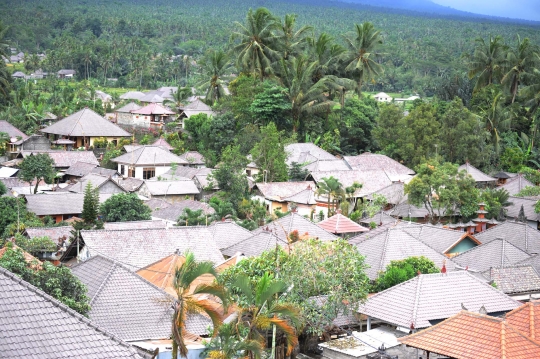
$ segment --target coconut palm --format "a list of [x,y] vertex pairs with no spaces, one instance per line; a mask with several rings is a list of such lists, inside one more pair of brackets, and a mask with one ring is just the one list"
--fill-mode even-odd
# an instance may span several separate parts
[[[256,341],[265,347],[266,341],[266,337],[264,332],[270,329],[274,326],[283,334],[287,344],[287,355],[289,355],[298,343],[297,330],[300,325],[300,310],[295,305],[286,303],[280,303],[278,299],[278,294],[286,292],[288,286],[283,282],[278,280],[274,280],[266,273],[253,285],[247,276],[241,274],[234,282],[232,287],[240,293],[244,301],[243,305],[239,306],[238,324],[247,328],[246,340],[251,341]],[[254,350],[248,350],[248,354],[251,359],[260,357]]]
[[208,219],[204,214],[202,209],[194,210],[188,209],[190,208],[185,208],[182,213],[179,217],[177,221],[177,226],[193,226],[202,225],[206,224]]
[[323,178],[316,184],[318,185],[317,194],[322,195],[327,197],[327,202],[328,210],[327,217],[333,215],[337,206],[337,201],[345,196],[345,191],[340,181],[332,176]]
[[333,37],[328,34],[323,32],[319,36],[317,39],[313,38],[308,39],[308,42],[316,61],[318,62],[317,67],[314,73],[314,81],[316,82],[326,75],[335,73],[337,70],[337,66],[339,62],[339,57],[346,51],[343,47],[335,43]]
[[206,93],[206,100],[211,103],[218,101],[226,96],[224,85],[225,81],[224,78],[231,66],[229,56],[222,50],[217,50],[211,49],[206,53],[204,57],[200,62],[203,80],[197,84],[199,87],[205,89]]
[[508,108],[504,108],[503,103],[503,97],[502,93],[498,93],[500,94],[496,95],[491,106],[486,110],[481,111],[481,116],[484,122],[486,130],[490,133],[492,143],[496,152],[499,153],[500,149],[500,134],[501,132],[510,128],[511,114]]
[[504,75],[501,81],[502,85],[509,91],[512,96],[512,103],[514,103],[520,85],[524,74],[530,71],[535,65],[535,59],[536,55],[535,48],[528,38],[522,40],[518,34],[516,48],[508,52],[506,65],[509,69]]
[[232,48],[232,52],[237,54],[237,68],[245,72],[255,73],[262,80],[272,73],[272,63],[279,59],[280,39],[275,30],[279,27],[279,23],[267,8],[259,8],[254,12],[250,9],[247,14],[245,25],[237,22],[235,24],[237,28],[232,34],[231,38],[239,42]]
[[506,49],[501,36],[493,37],[490,35],[488,44],[483,38],[476,39],[477,45],[469,64],[469,78],[471,79],[478,76],[474,90],[475,91],[485,86],[492,84],[496,81],[501,79],[505,61]]
[[381,55],[377,51],[378,47],[382,44],[382,39],[380,31],[376,30],[371,22],[365,22],[364,23],[355,25],[355,38],[349,38],[345,37],[346,51],[342,56],[345,66],[345,71],[351,73],[357,79],[357,90],[360,94],[362,86],[365,81],[374,81],[375,77],[379,76],[383,71],[382,65],[378,63],[376,58]]
[[217,276],[213,263],[207,261],[201,262],[196,261],[193,253],[187,252],[185,255],[185,261],[180,267],[176,268],[173,280],[173,287],[177,298],[173,304],[174,312],[172,320],[172,330],[173,348],[172,357],[177,359],[178,349],[181,356],[186,358],[188,350],[184,340],[186,333],[186,322],[189,314],[203,313],[209,316],[213,323],[214,328],[218,328],[221,324],[221,319],[220,314],[216,308],[216,302],[206,297],[209,295],[219,299],[224,303],[225,295],[225,290],[222,286],[215,284],[199,284],[195,288],[191,288],[196,280],[202,276],[206,275]]
[[279,42],[281,42],[282,52],[282,57],[285,59],[289,58],[289,56],[294,56],[298,54],[303,48],[307,41],[307,34],[314,29],[310,26],[303,26],[299,29],[295,29],[296,25],[297,15],[295,14],[286,14],[283,21],[279,26],[279,32],[281,33],[279,38]]
[[[526,105],[530,107],[528,112],[532,114],[540,107],[540,70],[536,68],[529,73],[525,74],[524,78],[527,80],[528,85],[524,87],[520,91],[520,95],[526,100]],[[535,56],[538,63],[540,63],[540,55],[536,54]]]
[[189,97],[193,95],[193,92],[191,88],[187,87],[183,87],[179,86],[176,91],[175,90],[172,94],[172,99],[167,99],[163,102],[166,104],[170,103],[171,104],[176,108],[180,108],[184,106],[186,101]]
[[207,348],[207,357],[211,359],[229,359],[238,358],[238,353],[244,352],[245,353],[251,352],[256,357],[260,357],[263,348],[260,342],[256,340],[248,340],[241,338],[233,322],[228,324],[223,324],[218,328],[216,337],[211,340]]

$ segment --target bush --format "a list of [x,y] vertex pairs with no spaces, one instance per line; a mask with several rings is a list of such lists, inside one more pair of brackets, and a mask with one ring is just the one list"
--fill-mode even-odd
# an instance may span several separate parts
[[99,138],[95,139],[94,138],[93,146],[96,148],[107,148],[107,146],[108,142],[106,138],[102,137]]

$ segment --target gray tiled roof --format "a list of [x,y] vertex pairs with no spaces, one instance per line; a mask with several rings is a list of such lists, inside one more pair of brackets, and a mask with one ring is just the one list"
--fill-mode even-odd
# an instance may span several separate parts
[[172,205],[168,202],[161,199],[153,198],[145,202],[145,204],[153,210],[158,210],[166,208]]
[[75,183],[64,188],[63,191],[67,191],[77,193],[84,193],[86,187],[90,182],[93,187],[100,188],[108,182],[112,182],[114,186],[117,186],[119,191],[125,190],[120,186],[108,176],[104,176],[94,173],[90,173],[80,178],[77,183]]
[[[25,195],[27,203],[27,208],[29,212],[32,212],[39,216],[70,214],[78,214],[82,213],[84,197],[84,193],[55,192],[48,194],[37,194]],[[112,195],[100,194],[100,203],[102,203]]]
[[60,227],[30,227],[25,229],[26,234],[29,238],[42,237],[48,237],[56,242],[59,239],[64,237],[69,240],[73,227],[69,226],[62,226]]
[[388,204],[396,205],[400,203],[404,200],[405,196],[404,189],[404,182],[395,182],[368,195],[365,197],[369,200],[373,200],[375,194],[379,195],[383,195],[385,197]]
[[181,158],[188,162],[190,164],[204,165],[205,163],[205,159],[203,155],[196,151],[188,151],[179,156]]
[[389,229],[377,235],[355,244],[359,252],[366,257],[365,261],[369,268],[365,271],[369,278],[373,280],[376,279],[380,271],[384,271],[389,263],[393,260],[401,260],[415,256],[423,256],[433,261],[436,266],[440,268],[446,263],[446,269],[453,269],[455,265],[451,260],[425,243],[417,239],[412,235],[404,231],[403,227],[397,226]]
[[474,270],[480,271],[484,271],[492,267],[509,266],[514,265],[530,257],[530,255],[507,241],[502,239],[496,239],[484,244],[480,245],[453,257],[453,261],[463,267],[468,267]]
[[413,175],[415,172],[400,163],[385,155],[379,154],[375,154],[367,152],[356,156],[344,156],[344,159],[348,164],[351,168],[366,171],[383,170],[392,172],[397,174],[408,175]]
[[540,253],[540,231],[536,230],[525,223],[512,221],[507,221],[500,224],[480,233],[474,236],[482,243],[488,243],[498,238],[504,239],[515,246],[530,254]]
[[24,159],[28,156],[33,155],[44,153],[48,154],[52,158],[54,162],[55,167],[59,167],[63,168],[72,166],[78,162],[84,162],[99,165],[99,163],[97,159],[92,151],[72,151],[50,150],[45,151],[31,150],[25,150],[21,151],[21,153]]
[[316,188],[314,181],[303,181],[301,182],[279,182],[257,183],[256,186],[264,197],[271,200],[280,201],[284,201],[285,198],[295,195],[309,188],[312,190]]
[[15,137],[21,137],[23,140],[28,138],[29,137],[17,128],[8,122],[4,120],[0,120],[0,132],[7,133],[10,138]]
[[500,189],[504,189],[508,191],[510,195],[515,195],[525,188],[526,187],[535,187],[535,185],[524,177],[522,174],[519,174],[513,178],[509,179],[505,184],[497,188]]
[[284,247],[288,245],[287,241],[282,239],[271,231],[262,231],[258,233],[222,250],[222,253],[226,256],[232,257],[239,252],[248,257],[257,256],[268,250],[275,249],[277,245]]
[[359,222],[364,224],[368,224],[372,222],[376,223],[377,225],[395,223],[399,221],[399,220],[389,215],[383,211],[381,211],[377,213],[372,217],[370,217],[362,218]]
[[187,105],[181,108],[183,110],[187,110],[206,111],[212,111],[212,108],[203,102],[198,98],[197,97],[194,101]]
[[[168,294],[119,263],[101,256],[95,256],[73,267],[72,272],[88,287],[91,309],[89,313],[89,318],[98,325],[127,341],[138,341],[152,339],[168,339],[171,334],[172,305],[174,298]],[[187,326],[193,334],[202,335],[208,334],[206,328],[211,323],[209,319],[200,315],[191,316]]]
[[309,164],[304,167],[306,169],[310,172],[319,171],[334,171],[351,170],[347,164],[344,160],[339,159],[327,160],[320,160],[318,159],[313,162]]
[[315,188],[307,188],[297,193],[287,197],[283,198],[283,201],[301,204],[313,205],[317,203],[315,199],[316,193]]
[[104,176],[108,176],[114,178],[118,176],[119,176],[117,170],[114,170],[101,167],[94,167],[96,168],[92,169],[91,173],[98,174]]
[[231,246],[243,240],[253,236],[253,233],[233,222],[229,221],[225,221],[221,222],[215,222],[208,228],[211,230],[214,241],[220,250]]
[[68,136],[75,136],[80,137],[84,136],[99,137],[128,137],[132,135],[104,118],[89,108],[85,108],[67,117],[40,131],[44,133]]
[[213,240],[211,230],[207,227],[191,227],[187,226],[162,229],[151,228],[147,229],[119,230],[104,230],[80,231],[85,244],[85,250],[89,251],[89,256],[102,255],[120,262],[133,270],[137,270],[157,261],[179,250],[181,254],[188,250],[193,252],[197,260],[206,260],[217,264],[223,262],[223,257]]
[[114,179],[116,183],[118,183],[122,188],[128,192],[134,192],[138,190],[144,183],[144,180],[131,177],[125,177],[127,178],[119,177],[115,179]]
[[188,180],[165,181],[153,180],[146,180],[145,183],[146,186],[151,195],[155,196],[174,195],[179,195],[198,194],[200,193],[197,187],[193,181],[188,179]]
[[287,215],[261,227],[251,232],[257,234],[263,231],[267,228],[278,236],[284,241],[287,242],[287,236],[293,231],[297,230],[299,235],[303,236],[307,233],[311,238],[315,238],[324,241],[337,239],[337,237],[333,234],[321,228],[306,218],[296,213],[291,213]]
[[82,177],[92,172],[92,170],[98,166],[98,164],[94,163],[81,162],[79,161],[69,167],[65,172],[66,175],[81,177]]
[[534,292],[540,292],[540,276],[533,266],[529,265],[518,265],[507,267],[491,268],[484,272],[483,275],[488,281],[494,281],[498,289],[507,294],[529,293]]
[[520,302],[516,301],[487,283],[475,277],[466,271],[459,271],[442,274],[423,274],[388,289],[369,298],[365,304],[359,306],[358,312],[405,328],[410,328],[412,324],[417,329],[429,327],[433,324],[429,322],[449,318],[462,310],[462,305],[472,312],[478,312],[482,306],[490,313],[507,312],[520,306]]
[[159,220],[142,220],[138,221],[114,222],[104,222],[104,230],[124,230],[135,229],[158,228],[166,228],[166,222]]
[[141,147],[113,159],[111,160],[114,162],[126,164],[134,164],[139,166],[146,165],[171,165],[172,163],[181,164],[188,164],[188,162],[177,156],[160,146],[141,146]]
[[133,102],[131,102],[127,104],[120,108],[116,109],[115,110],[114,112],[126,113],[130,113],[133,110],[137,110],[141,108],[141,106]]
[[36,358],[51,359],[70,358],[107,359],[124,358],[139,359],[143,357],[136,349],[112,334],[100,328],[89,320],[43,292],[4,269],[0,267],[0,320],[2,329],[0,333],[0,357],[5,358]]
[[153,210],[152,217],[153,217],[176,222],[183,213],[184,209],[188,208],[195,211],[201,209],[202,209],[204,214],[210,215],[216,212],[215,210],[207,204],[203,202],[191,200],[183,200],[172,204],[168,203],[164,204],[156,204],[157,208]]
[[512,203],[510,206],[506,207],[507,217],[514,219],[518,217],[522,205],[523,205],[525,216],[527,220],[532,221],[540,221],[540,214],[536,213],[534,209],[536,202],[537,204],[537,199],[532,199],[516,197],[509,197],[509,202]]
[[382,189],[392,184],[392,180],[386,172],[381,170],[372,170],[368,171],[354,170],[350,170],[346,171],[315,171],[310,174],[316,182],[320,182],[324,178],[335,177],[344,187],[348,187],[352,185],[356,182],[362,184],[362,188],[356,190],[354,197],[363,197]]
[[399,226],[408,224],[408,222],[402,222],[398,221],[396,222],[392,222],[384,223],[381,225],[367,232],[364,232],[357,235],[348,239],[348,243],[353,244],[357,244],[367,239],[369,239],[378,235],[390,228],[398,227]]
[[403,227],[403,230],[411,235],[427,244],[440,253],[444,254],[455,246],[463,239],[470,236],[465,232],[429,225],[412,225],[407,227]]
[[185,166],[187,167],[178,166],[175,172],[173,169],[172,169],[165,173],[162,177],[167,178],[173,178],[184,177],[192,179],[197,175],[207,175],[211,173],[212,173],[213,169],[207,168],[197,168],[191,167]]
[[287,164],[294,162],[301,164],[314,162],[317,160],[336,160],[336,157],[312,143],[293,143],[285,146],[285,150],[288,156],[287,159]]
[[468,162],[458,167],[458,171],[464,171],[471,175],[476,182],[494,182],[497,180],[496,179],[484,173],[473,166],[469,163]]
[[533,266],[538,273],[540,273],[540,254],[536,254],[538,255],[534,255],[524,260],[517,263],[516,265],[529,265]]
[[404,201],[403,201],[387,212],[389,215],[401,218],[424,218],[430,214],[425,207],[417,207],[409,203],[405,196]]
[[145,93],[138,91],[130,91],[125,93],[120,96],[120,99],[127,99],[138,100],[146,95],[145,94]]

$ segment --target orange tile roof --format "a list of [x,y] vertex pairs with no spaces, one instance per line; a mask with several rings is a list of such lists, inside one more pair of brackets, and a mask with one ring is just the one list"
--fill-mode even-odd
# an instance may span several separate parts
[[398,339],[401,343],[430,352],[458,359],[492,359],[496,358],[521,359],[540,358],[540,344],[519,331],[510,325],[504,319],[474,313],[466,311],[462,311],[456,315],[436,325],[406,337]]
[[316,224],[327,231],[333,233],[347,233],[366,232],[370,230],[365,227],[361,226],[340,213],[338,213]]
[[515,328],[524,334],[535,340],[540,341],[540,300],[529,302],[507,313],[505,317],[507,322]]

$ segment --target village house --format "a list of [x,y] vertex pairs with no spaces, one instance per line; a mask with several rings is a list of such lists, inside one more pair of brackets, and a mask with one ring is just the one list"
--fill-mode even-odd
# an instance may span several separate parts
[[518,264],[518,265],[498,267],[492,267],[480,274],[490,283],[493,283],[499,290],[517,300],[522,301],[526,301],[540,298],[540,275],[532,265]]
[[138,91],[129,91],[119,96],[120,99],[125,100],[134,100],[138,101],[143,97],[145,96],[145,93]]
[[97,188],[98,192],[101,194],[112,194],[125,193],[126,191],[115,181],[109,176],[95,173],[89,173],[79,179],[76,183],[70,184],[60,191],[66,192],[79,193],[84,193],[87,185],[90,184],[93,188]]
[[532,255],[540,254],[540,231],[530,226],[525,223],[513,221],[506,221],[483,232],[476,235],[475,237],[482,243],[486,244],[497,239],[502,239],[522,250]]
[[116,145],[120,139],[128,137],[132,135],[104,118],[89,108],[85,108],[39,131],[44,133],[53,141],[63,138],[75,141],[75,147],[85,147],[94,146],[95,139],[104,139]]
[[296,212],[292,212],[280,218],[279,218],[252,231],[253,234],[257,234],[263,231],[271,231],[279,237],[281,241],[288,241],[295,238],[309,238],[318,239],[322,241],[329,241],[337,239],[338,237],[331,233],[323,229],[303,216]]
[[53,159],[54,165],[55,168],[60,171],[64,171],[78,162],[83,162],[98,165],[100,164],[92,151],[71,151],[51,150],[45,151],[35,150],[22,150],[17,157],[17,161],[21,161],[29,156],[41,154],[46,154]]
[[415,174],[413,170],[385,155],[379,154],[375,154],[368,152],[366,152],[356,156],[344,156],[343,158],[350,168],[354,170],[369,171],[385,171],[392,181],[396,182],[401,180],[402,182]]
[[287,212],[293,208],[301,215],[312,217],[316,209],[315,193],[316,187],[314,182],[310,181],[302,182],[280,182],[256,183],[253,189],[254,193],[254,199],[262,201],[266,205],[268,212],[273,213],[277,210],[283,212]]
[[188,164],[188,162],[173,154],[169,151],[159,146],[140,146],[134,150],[113,159],[111,161],[118,164],[118,171],[122,176],[131,177],[143,180],[161,176],[170,170],[173,166],[173,164],[183,166]]
[[167,107],[157,103],[151,103],[143,107],[138,108],[132,105],[133,109],[130,110],[131,116],[131,120],[126,116],[122,116],[122,122],[117,123],[148,129],[158,129],[166,123],[174,121],[176,114]]
[[397,104],[403,104],[406,102],[414,101],[415,100],[420,99],[420,96],[415,95],[404,98],[394,98],[394,102]]
[[12,74],[12,78],[17,79],[26,79],[27,75],[21,71],[17,71]]
[[331,233],[333,233],[343,238],[347,236],[353,236],[358,233],[362,232],[366,232],[370,231],[367,228],[360,225],[342,214],[339,209],[337,214],[318,223],[317,224],[318,226]]
[[[159,146],[164,148],[169,151],[173,151],[174,149],[174,147],[169,144],[163,137],[161,137],[159,138],[150,145],[155,146]],[[181,158],[182,158],[182,156],[178,156]]]
[[478,187],[482,188],[487,187],[493,187],[496,185],[497,179],[486,174],[479,170],[468,162],[458,167],[458,171],[464,171],[472,177],[475,181]]
[[197,97],[193,102],[179,109],[179,117],[178,119],[181,127],[185,129],[184,123],[185,119],[189,119],[192,116],[200,114],[205,114],[208,116],[215,116],[216,114],[212,109],[212,108],[203,102]]
[[75,181],[91,173],[98,174],[110,177],[114,179],[118,177],[119,175],[117,171],[101,167],[94,163],[90,163],[79,161],[68,168],[64,173],[66,181]]
[[0,123],[0,132],[7,133],[9,137],[9,141],[6,145],[6,151],[9,159],[13,159],[23,150],[50,150],[51,146],[50,141],[42,135],[34,135],[28,136],[6,121],[1,120]]
[[205,167],[205,159],[203,155],[196,151],[188,151],[179,156],[179,157],[183,159],[189,163],[189,167],[191,167],[200,168]]
[[509,179],[503,184],[498,187],[498,189],[504,189],[509,192],[510,196],[514,196],[527,187],[535,187],[535,185],[524,177],[523,174],[517,174],[516,176]]
[[59,353],[65,356],[84,359],[109,358],[113,352],[115,359],[147,359],[151,357],[148,353],[134,347],[90,320],[86,316],[81,315],[4,268],[0,268],[0,287],[2,291],[0,298],[0,316],[2,320],[2,337],[10,340],[0,340],[0,351],[3,357],[10,358],[32,357],[47,358],[58,357]]
[[161,199],[173,203],[185,200],[194,200],[200,194],[199,190],[193,181],[187,178],[182,178],[173,181],[171,180],[146,180],[142,186],[138,189],[138,194],[149,199]]
[[57,74],[58,78],[63,79],[70,79],[74,77],[76,73],[76,71],[71,69],[62,69],[57,72]]
[[381,92],[373,96],[374,99],[379,102],[392,102],[393,98],[385,93],[383,92]]
[[241,254],[248,257],[255,257],[261,255],[263,252],[274,249],[278,246],[283,248],[288,251],[290,243],[276,234],[272,231],[265,228],[253,235],[222,250],[223,255],[228,258],[237,254]]
[[215,213],[215,210],[206,203],[189,199],[185,199],[174,203],[165,200],[158,197],[154,197],[144,203],[152,209],[152,219],[159,219],[165,221],[170,226],[176,225],[180,216],[184,213],[185,209],[188,209],[192,211],[196,211],[201,210],[203,215],[208,217]]
[[524,216],[524,219],[529,226],[535,229],[540,229],[540,214],[535,212],[535,206],[538,201],[537,199],[531,198],[516,197],[510,196],[508,201],[512,204],[506,207],[506,216],[508,220],[519,220],[520,212],[523,212]]
[[367,329],[371,330],[371,322],[375,320],[399,327],[406,331],[414,331],[430,327],[458,313],[465,308],[471,311],[478,312],[482,311],[493,316],[500,316],[520,306],[520,302],[508,296],[481,279],[466,271],[431,274],[421,274],[407,281],[371,296],[365,303],[358,306],[357,312],[367,316]]
[[125,125],[129,125],[133,126],[134,125],[133,116],[131,112],[133,110],[139,110],[142,106],[139,105],[133,102],[131,102],[121,107],[114,110],[115,118],[115,122],[118,124]]

